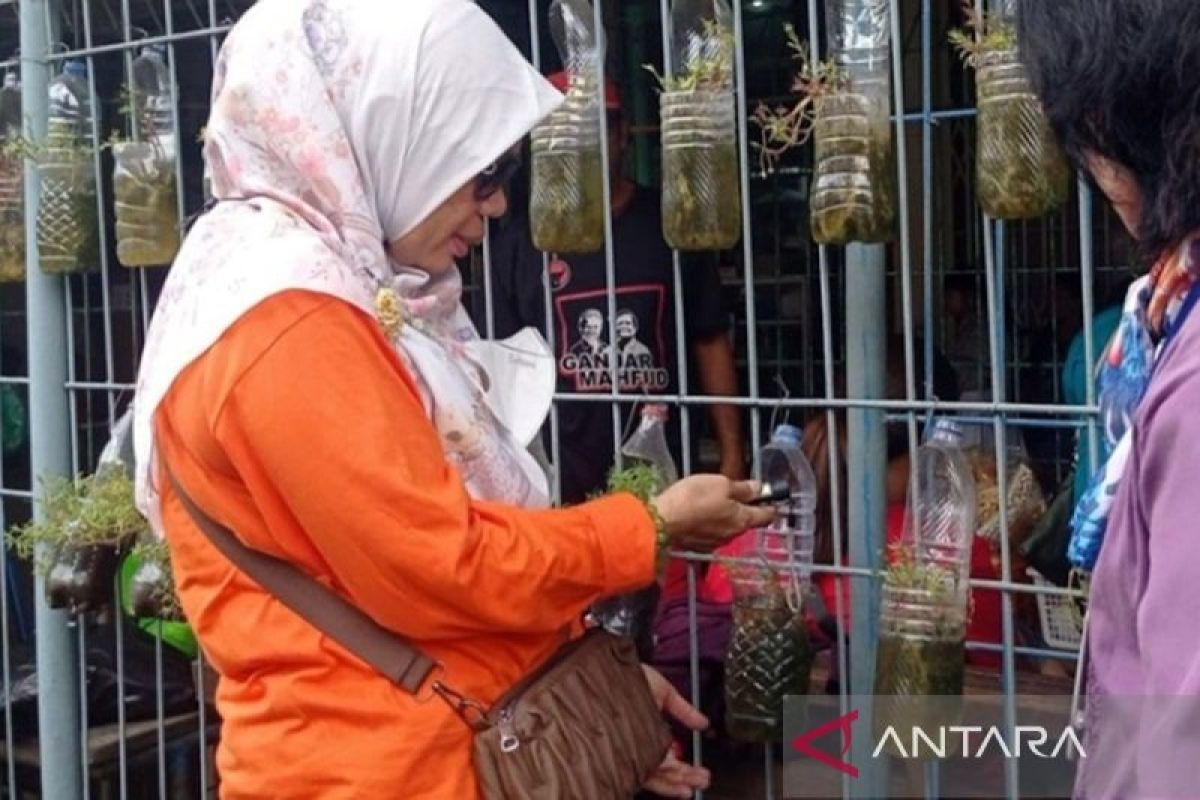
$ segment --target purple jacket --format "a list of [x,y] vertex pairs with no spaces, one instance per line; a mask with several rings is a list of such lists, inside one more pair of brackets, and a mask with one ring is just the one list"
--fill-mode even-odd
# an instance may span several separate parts
[[1094,573],[1090,602],[1088,685],[1085,749],[1076,788],[1076,796],[1089,799],[1200,798],[1200,309],[1196,310],[1166,347],[1134,423],[1131,459],[1115,499],[1105,541]]

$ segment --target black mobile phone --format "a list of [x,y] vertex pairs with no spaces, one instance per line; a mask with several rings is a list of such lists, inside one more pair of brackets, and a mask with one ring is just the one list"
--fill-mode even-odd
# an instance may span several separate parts
[[760,492],[759,496],[749,501],[749,505],[766,505],[780,503],[790,498],[790,485],[785,481],[780,481],[772,484],[764,484]]

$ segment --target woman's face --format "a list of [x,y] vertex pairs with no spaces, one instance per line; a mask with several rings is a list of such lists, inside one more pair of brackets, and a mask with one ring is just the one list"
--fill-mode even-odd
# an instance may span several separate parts
[[506,193],[502,188],[481,200],[476,197],[476,179],[472,179],[460,188],[404,236],[390,242],[388,248],[392,258],[400,264],[421,269],[435,275],[443,273],[455,266],[455,260],[466,257],[471,247],[482,241],[486,228],[486,219],[501,217],[507,209]]
[[1136,238],[1142,212],[1142,195],[1132,174],[1124,167],[1117,163],[1095,153],[1088,153],[1085,158],[1086,166],[1096,184],[1106,196],[1128,231]]

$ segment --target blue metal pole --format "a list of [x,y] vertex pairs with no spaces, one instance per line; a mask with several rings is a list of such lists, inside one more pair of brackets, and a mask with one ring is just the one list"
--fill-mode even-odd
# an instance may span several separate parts
[[[846,383],[849,397],[868,399],[883,398],[886,390],[886,329],[885,255],[883,246],[853,243],[846,247]],[[886,510],[886,460],[885,413],[878,409],[859,408],[847,410],[848,479],[847,483],[850,565],[875,570],[882,568]],[[851,577],[850,694],[861,698],[873,694],[879,593],[877,580],[863,575]],[[857,736],[853,739],[852,760],[861,769],[860,778],[851,784],[852,797],[886,797],[887,773],[871,755],[869,737]],[[859,708],[861,730],[873,730],[872,710],[869,706]]]
[[[64,278],[43,274],[38,267],[36,236],[36,212],[40,198],[40,181],[32,162],[27,161],[25,179],[28,340],[31,467],[33,476],[65,475],[70,473],[70,451],[68,401],[65,385],[68,376]],[[81,761],[82,735],[79,724],[80,688],[74,668],[77,661],[76,642],[66,613],[48,608],[42,578],[37,579],[35,591],[36,613],[36,666],[39,682],[39,742],[42,796],[50,800],[75,800],[83,796]],[[49,68],[47,62],[49,10],[47,0],[24,0],[19,9],[22,95],[28,137],[36,141],[46,137]],[[34,502],[34,515],[40,518],[44,513],[40,502]]]

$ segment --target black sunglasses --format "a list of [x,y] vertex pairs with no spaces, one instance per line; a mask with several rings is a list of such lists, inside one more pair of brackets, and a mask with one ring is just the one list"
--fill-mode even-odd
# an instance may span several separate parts
[[519,169],[521,164],[520,151],[514,148],[508,151],[483,170],[477,174],[474,184],[474,199],[478,202],[484,202],[503,189]]

